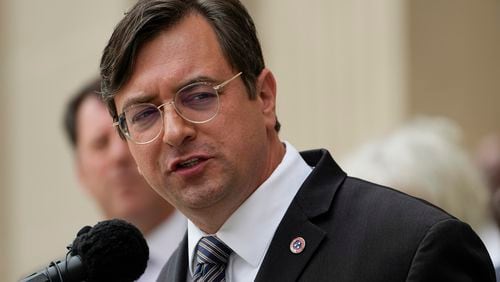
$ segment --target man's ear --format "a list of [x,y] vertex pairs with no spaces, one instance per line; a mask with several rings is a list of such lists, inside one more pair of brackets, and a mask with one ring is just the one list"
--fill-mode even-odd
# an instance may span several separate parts
[[256,99],[260,100],[262,104],[261,109],[264,117],[270,128],[274,128],[276,121],[276,82],[274,76],[270,70],[265,67],[261,72],[257,79],[256,86]]

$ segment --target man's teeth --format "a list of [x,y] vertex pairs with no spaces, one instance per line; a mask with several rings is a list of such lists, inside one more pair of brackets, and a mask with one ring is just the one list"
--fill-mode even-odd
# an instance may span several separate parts
[[193,158],[195,159],[191,159],[187,161],[183,162],[179,164],[180,167],[185,168],[191,167],[195,165],[199,162],[199,159],[197,158]]

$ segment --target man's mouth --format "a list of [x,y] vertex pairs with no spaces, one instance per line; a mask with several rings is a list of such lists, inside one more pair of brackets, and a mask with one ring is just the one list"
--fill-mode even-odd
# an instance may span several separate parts
[[194,154],[190,156],[186,156],[185,158],[179,158],[175,160],[168,166],[170,172],[184,173],[193,173],[199,169],[203,168],[206,161],[207,161],[212,158],[209,156],[199,154],[195,155]]
[[179,169],[189,168],[194,166],[198,164],[201,160],[200,158],[194,158],[183,162],[179,163],[176,168]]

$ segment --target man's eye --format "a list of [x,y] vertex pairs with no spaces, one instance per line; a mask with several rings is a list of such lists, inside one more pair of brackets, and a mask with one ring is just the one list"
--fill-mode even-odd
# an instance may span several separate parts
[[184,99],[183,102],[190,103],[201,103],[210,99],[214,98],[216,96],[212,93],[206,92],[201,92],[199,93],[194,93],[185,97],[188,99]]
[[148,107],[148,108],[143,109],[133,114],[131,121],[133,123],[131,124],[142,123],[146,122],[157,117],[158,113],[158,109],[152,107]]

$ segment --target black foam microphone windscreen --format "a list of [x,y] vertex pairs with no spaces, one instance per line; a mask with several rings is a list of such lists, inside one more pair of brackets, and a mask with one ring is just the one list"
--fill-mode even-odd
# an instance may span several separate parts
[[72,245],[71,254],[80,256],[84,266],[88,273],[87,282],[112,281],[132,281],[137,280],[146,268],[149,255],[149,250],[146,242],[141,232],[134,226],[122,220],[116,219],[112,220],[100,222],[92,228],[82,228],[78,234]]
[[72,244],[69,246],[70,252],[64,261],[55,263],[51,263],[49,267],[22,280],[24,282],[44,281],[77,282],[85,281],[88,282],[108,282],[112,281],[121,282],[131,282],[137,280],[143,273],[147,265],[147,261],[149,256],[149,250],[146,242],[141,232],[134,226],[124,220],[115,219],[100,222],[93,227],[87,226],[83,227],[78,233]]

